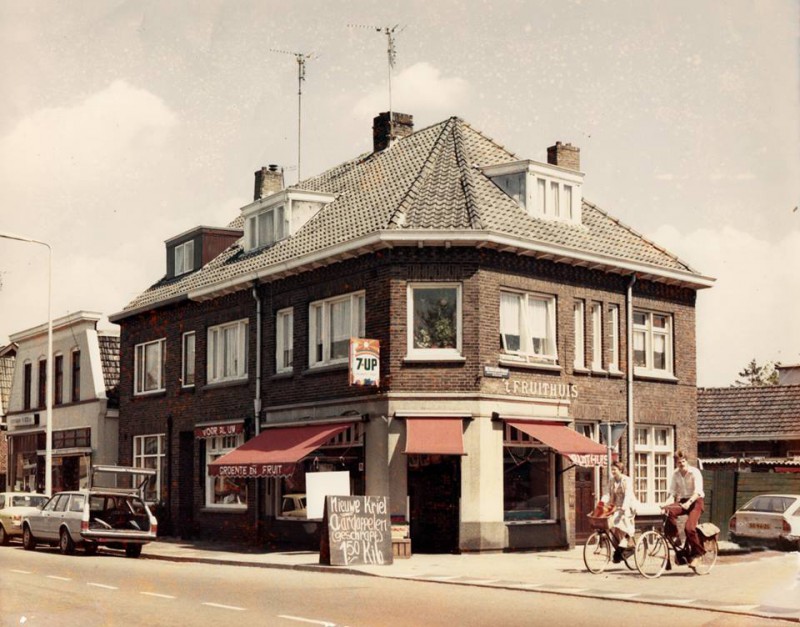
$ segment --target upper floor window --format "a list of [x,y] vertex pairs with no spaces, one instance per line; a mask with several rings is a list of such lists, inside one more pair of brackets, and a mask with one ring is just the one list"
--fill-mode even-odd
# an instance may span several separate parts
[[286,237],[289,233],[288,215],[285,209],[285,205],[281,204],[260,212],[247,218],[246,227],[247,246],[248,250],[269,246]]
[[573,306],[575,355],[574,356],[574,368],[579,369],[585,369],[586,365],[585,352],[585,304],[583,300],[576,300]]
[[73,350],[72,353],[71,376],[71,398],[72,402],[78,402],[80,399],[80,360],[81,354],[80,350]]
[[195,385],[195,332],[185,332],[182,337],[182,364],[181,383],[183,387],[190,387]]
[[619,315],[620,309],[618,304],[612,304],[608,306],[609,328],[609,358],[608,369],[612,372],[619,372],[620,368],[619,349],[620,351],[619,338],[620,329],[619,322]]
[[591,366],[593,370],[598,371],[603,369],[603,334],[602,305],[599,303],[592,303],[591,310],[592,338],[592,361]]
[[500,292],[500,327],[501,345],[506,357],[523,361],[553,363],[557,361],[556,346],[555,297],[513,292]]
[[408,358],[436,359],[461,358],[462,340],[461,322],[462,318],[462,288],[460,283],[413,283],[408,285]]
[[29,362],[25,362],[23,370],[24,375],[23,390],[23,409],[31,409],[32,403],[32,363]]
[[46,407],[47,371],[47,359],[40,359],[38,371],[39,372],[38,385],[38,407]]
[[174,252],[174,265],[175,269],[174,274],[177,276],[188,272],[194,269],[194,241],[190,240],[175,247]]
[[245,319],[208,328],[207,357],[207,379],[209,383],[221,382],[246,378],[248,374],[248,320]]
[[134,394],[142,394],[161,391],[165,390],[165,355],[166,339],[161,339],[136,345],[135,350],[134,379]]
[[365,296],[363,291],[311,303],[309,310],[309,363],[310,367],[339,363],[347,363],[349,356],[349,338],[354,337],[365,337]]
[[276,317],[276,372],[287,372],[292,370],[293,364],[293,308],[287,308],[277,312]]
[[673,375],[673,357],[672,316],[665,314],[636,310],[633,314],[633,345],[635,373],[645,375]]
[[58,405],[63,403],[63,355],[55,355],[54,362],[55,371],[54,376],[54,404]]

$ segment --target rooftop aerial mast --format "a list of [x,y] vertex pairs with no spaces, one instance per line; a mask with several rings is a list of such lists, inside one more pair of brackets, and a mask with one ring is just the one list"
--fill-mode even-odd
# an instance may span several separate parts
[[269,49],[273,52],[292,55],[295,57],[298,65],[298,118],[297,161],[297,180],[301,181],[301,140],[302,118],[302,86],[305,79],[305,65],[307,61],[318,58],[319,55],[313,52],[308,54],[277,49]]

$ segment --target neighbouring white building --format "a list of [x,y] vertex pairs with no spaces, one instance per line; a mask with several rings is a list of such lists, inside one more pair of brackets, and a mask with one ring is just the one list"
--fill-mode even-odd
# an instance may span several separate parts
[[[118,457],[118,417],[119,331],[99,331],[96,326],[103,315],[95,312],[79,311],[53,321],[53,395],[52,486],[54,492],[86,486],[90,465],[95,464],[116,464]],[[45,483],[46,425],[46,388],[48,327],[46,323],[11,335],[10,340],[18,346],[7,413],[8,437],[8,486],[14,490],[42,491]]]

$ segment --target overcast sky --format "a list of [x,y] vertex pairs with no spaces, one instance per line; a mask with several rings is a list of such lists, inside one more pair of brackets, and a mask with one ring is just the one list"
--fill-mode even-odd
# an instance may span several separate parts
[[[253,171],[271,162],[285,166],[287,184],[297,179],[297,64],[292,56],[269,51],[273,48],[319,55],[308,63],[303,100],[302,176],[309,176],[371,149],[371,117],[388,108],[386,41],[376,30],[349,28],[347,24],[399,25],[392,108],[412,114],[419,129],[456,114],[524,159],[546,160],[546,147],[559,140],[580,146],[585,198],[681,257],[700,273],[718,278],[716,286],[698,294],[698,385],[729,385],[750,359],[800,363],[800,160],[799,5],[790,0],[552,1],[525,2],[462,0],[320,2],[260,0],[165,2],[161,0],[59,2],[48,0],[0,0],[0,231],[48,241],[54,249],[52,317],[83,309],[113,314],[165,273],[164,240],[198,225],[226,225],[252,197]],[[40,247],[0,239],[0,345],[13,333],[47,321],[46,250]]]

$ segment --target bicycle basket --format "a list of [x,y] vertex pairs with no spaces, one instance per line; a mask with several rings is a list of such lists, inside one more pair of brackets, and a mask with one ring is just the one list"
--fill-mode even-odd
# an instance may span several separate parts
[[613,529],[613,522],[611,516],[596,516],[588,515],[590,523],[590,527],[594,529]]

